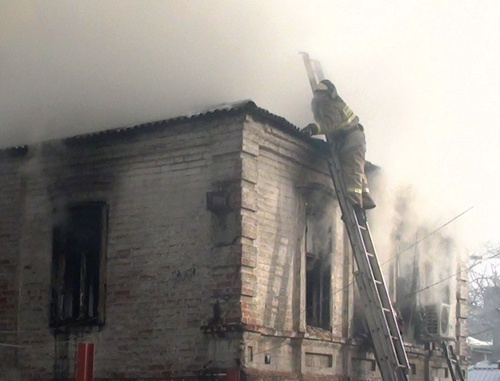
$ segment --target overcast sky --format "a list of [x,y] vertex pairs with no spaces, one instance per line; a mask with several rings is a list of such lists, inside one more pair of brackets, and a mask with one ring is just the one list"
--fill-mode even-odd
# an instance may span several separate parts
[[247,99],[299,126],[311,121],[309,86],[299,51],[307,51],[322,62],[325,73],[337,86],[340,94],[360,118],[367,131],[368,147],[367,158],[379,165],[398,183],[415,185],[421,201],[437,226],[473,206],[454,226],[472,239],[466,243],[472,251],[486,241],[500,242],[500,198],[499,153],[500,87],[499,60],[500,30],[496,25],[500,17],[500,2],[496,0],[419,0],[409,1],[268,0],[256,1],[232,0],[52,1],[0,0],[0,148],[92,131],[125,126],[197,112],[213,105]]

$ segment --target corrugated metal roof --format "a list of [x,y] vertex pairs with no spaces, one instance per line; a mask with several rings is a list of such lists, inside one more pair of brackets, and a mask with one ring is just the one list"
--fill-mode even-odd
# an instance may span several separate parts
[[468,381],[500,381],[500,373],[499,364],[495,363],[490,363],[486,361],[483,361],[469,367],[468,372]]
[[[150,132],[159,131],[166,128],[183,123],[198,120],[207,121],[226,116],[249,115],[255,119],[262,122],[269,123],[283,131],[306,140],[313,144],[316,148],[323,149],[326,145],[321,139],[311,139],[301,132],[299,128],[284,118],[272,113],[265,109],[258,107],[252,100],[245,100],[216,106],[196,114],[186,115],[172,118],[125,127],[117,128],[77,135],[71,137],[61,138],[64,143],[71,146],[111,139],[119,139]],[[28,151],[29,145],[22,145],[24,146],[9,147],[0,150],[0,154],[5,155],[24,156]]]
[[275,126],[285,131],[298,136],[305,137],[305,135],[300,132],[299,128],[283,118],[257,106],[253,101],[249,100],[239,101],[239,102],[224,104],[196,114],[177,117],[169,119],[146,123],[132,126],[113,129],[79,135],[63,139],[68,144],[76,144],[86,141],[91,141],[103,138],[108,138],[114,136],[135,135],[159,130],[189,121],[202,120],[209,120],[223,116],[229,115],[248,114],[257,119],[272,123]]
[[500,369],[499,369],[495,367],[494,369],[469,369],[468,372],[467,377],[468,381],[500,381]]

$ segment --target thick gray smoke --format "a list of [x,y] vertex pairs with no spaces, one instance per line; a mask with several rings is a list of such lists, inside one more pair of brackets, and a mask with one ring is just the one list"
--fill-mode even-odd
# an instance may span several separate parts
[[0,124],[0,148],[8,146],[124,126],[198,112],[212,105],[251,98],[260,106],[301,126],[313,120],[309,109],[310,91],[299,51],[307,51],[322,62],[326,75],[335,82],[341,95],[359,116],[367,130],[368,158],[385,169],[392,182],[415,185],[423,202],[418,206],[445,219],[480,201],[487,200],[462,219],[471,245],[487,240],[499,240],[493,227],[500,210],[500,201],[495,191],[500,190],[500,180],[495,175],[499,164],[496,120],[500,120],[498,58],[499,33],[495,16],[500,10],[500,4],[494,0],[459,4],[452,0],[422,4],[364,1],[355,4],[328,0],[290,0],[285,7],[281,1],[188,0],[184,1],[89,1],[83,2],[19,0],[0,2],[1,65]]
[[[377,244],[379,258],[393,288],[397,288],[397,278],[405,278],[409,281],[414,278],[418,278],[418,284],[412,284],[413,290],[408,290],[409,293],[421,292],[427,300],[435,297],[450,302],[450,293],[448,285],[454,283],[455,277],[461,263],[467,261],[466,252],[463,246],[457,245],[460,241],[456,226],[448,226],[446,221],[441,221],[426,213],[428,209],[420,207],[423,201],[415,188],[409,185],[398,187],[392,192],[387,192],[388,186],[383,175],[379,173],[377,177],[373,179],[372,186],[374,193],[381,205],[368,213],[371,224],[371,228]],[[424,291],[429,288],[432,295]]]

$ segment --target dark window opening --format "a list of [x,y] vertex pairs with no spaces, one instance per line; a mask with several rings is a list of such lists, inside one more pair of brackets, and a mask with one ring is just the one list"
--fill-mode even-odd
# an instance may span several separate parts
[[330,267],[324,265],[321,260],[308,254],[306,261],[306,308],[307,312],[306,317],[306,321],[308,325],[319,327],[325,329],[330,329]]
[[51,314],[51,326],[56,327],[76,325],[103,325],[103,301],[104,297],[103,282],[103,269],[107,219],[107,205],[103,202],[85,202],[69,206],[58,216],[59,220],[54,227],[53,234],[52,287]]
[[412,363],[410,363],[411,374],[414,375],[418,374],[417,373],[416,364]]
[[331,281],[331,268],[329,258],[331,254],[331,229],[325,229],[325,223],[312,214],[309,214],[306,229],[306,321],[307,325],[318,327],[329,331],[331,327],[330,311],[331,299],[330,295]]

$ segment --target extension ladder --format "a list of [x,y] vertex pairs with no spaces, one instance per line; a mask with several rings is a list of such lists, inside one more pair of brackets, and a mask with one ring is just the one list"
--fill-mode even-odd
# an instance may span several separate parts
[[349,201],[342,176],[340,164],[335,146],[333,146],[331,158],[327,161],[342,213],[342,217],[351,243],[353,254],[357,267],[355,274],[356,283],[361,297],[377,360],[382,377],[384,381],[407,381],[406,373],[409,368],[409,364],[401,335],[397,323],[395,314],[378,260],[364,211],[359,208],[354,208]]
[[[335,144],[331,144],[332,153],[328,161],[328,165],[342,213],[342,218],[346,227],[357,267],[355,278],[364,307],[368,325],[375,350],[375,354],[383,381],[407,381],[407,372],[409,368],[409,364],[403,341],[397,323],[395,314],[377,257],[364,211],[353,207],[348,200],[346,188],[342,177],[341,168]],[[311,86],[313,90],[318,82],[324,78],[321,66],[317,60],[311,60],[308,54],[301,52]]]
[[457,357],[453,349],[452,345],[447,346],[446,342],[442,342],[442,348],[447,362],[451,377],[453,381],[465,381],[464,376]]

